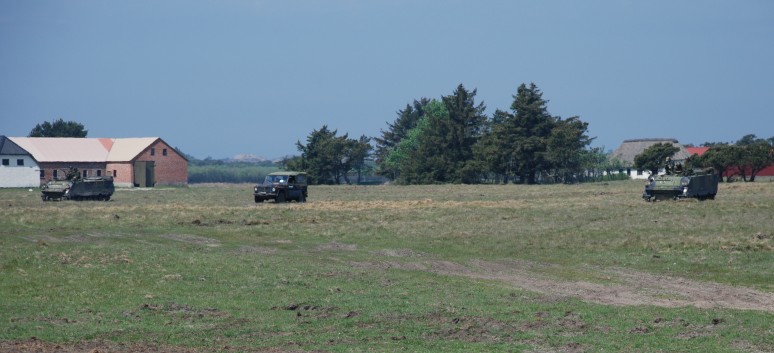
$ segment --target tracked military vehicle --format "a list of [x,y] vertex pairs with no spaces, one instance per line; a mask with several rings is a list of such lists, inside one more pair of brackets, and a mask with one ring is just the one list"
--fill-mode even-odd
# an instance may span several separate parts
[[683,170],[681,165],[678,164],[676,168],[672,168],[668,159],[665,174],[653,176],[649,178],[642,196],[645,201],[652,201],[670,199],[675,200],[689,198],[696,198],[700,200],[714,199],[717,194],[719,179],[716,173],[711,169],[707,170],[697,169],[687,169]]
[[262,184],[258,184],[254,186],[254,202],[259,203],[269,200],[273,200],[277,203],[281,203],[293,200],[300,202],[306,202],[308,195],[307,174],[302,172],[283,171],[267,174]]
[[71,169],[67,174],[66,179],[52,180],[45,184],[41,188],[41,197],[43,201],[64,200],[100,200],[109,201],[115,189],[112,177],[91,177],[81,178],[76,170]]

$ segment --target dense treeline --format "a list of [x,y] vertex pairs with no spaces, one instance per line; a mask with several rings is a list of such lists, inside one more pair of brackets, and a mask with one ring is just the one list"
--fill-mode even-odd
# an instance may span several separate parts
[[367,170],[367,158],[371,152],[370,138],[362,136],[358,139],[349,138],[347,133],[337,137],[337,130],[331,130],[324,124],[319,130],[314,130],[307,138],[307,143],[303,144],[299,141],[296,145],[301,155],[284,160],[282,163],[286,169],[304,171],[308,172],[310,182],[314,184],[340,184],[344,182],[351,185],[350,174],[354,172],[359,182],[363,172]]
[[596,160],[598,152],[587,147],[593,139],[587,135],[588,124],[576,116],[566,119],[548,114],[547,103],[538,87],[534,84],[519,86],[509,111],[496,110],[491,119],[484,114],[484,103],[475,104],[476,90],[469,91],[461,84],[453,93],[438,100],[419,99],[398,112],[398,117],[376,140],[376,160],[379,172],[402,184],[512,182],[533,184],[539,182],[572,182],[584,177],[589,162]]
[[321,129],[312,131],[305,144],[296,143],[301,155],[285,161],[286,168],[307,171],[313,183],[351,183],[350,177],[354,174],[360,179],[363,173],[369,173],[367,160],[372,157],[375,165],[373,173],[402,184],[461,183],[501,183],[576,182],[586,180],[599,180],[610,171],[620,169],[614,163],[610,163],[602,148],[588,148],[593,139],[587,135],[588,124],[576,116],[565,119],[548,114],[547,103],[537,85],[520,84],[509,111],[497,110],[491,118],[484,114],[485,104],[475,102],[476,90],[469,91],[461,84],[449,95],[434,99],[420,98],[399,111],[397,119],[375,138],[375,149],[372,155],[371,138],[350,139],[347,135],[339,136],[325,125]]

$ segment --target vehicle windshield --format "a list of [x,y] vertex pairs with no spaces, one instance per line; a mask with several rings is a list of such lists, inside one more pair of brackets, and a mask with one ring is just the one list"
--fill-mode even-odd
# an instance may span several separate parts
[[265,177],[264,184],[281,183],[287,183],[288,181],[288,176],[284,175],[268,175]]

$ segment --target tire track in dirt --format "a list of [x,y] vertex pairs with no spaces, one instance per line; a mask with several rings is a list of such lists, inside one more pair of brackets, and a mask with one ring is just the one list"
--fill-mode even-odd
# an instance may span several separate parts
[[560,280],[537,272],[534,268],[541,266],[527,261],[494,262],[479,260],[474,260],[466,265],[447,261],[432,260],[417,262],[384,261],[378,262],[351,262],[352,266],[362,268],[398,269],[430,272],[435,274],[504,282],[515,287],[552,296],[569,297],[577,297],[584,301],[608,305],[623,306],[649,305],[669,308],[691,306],[704,309],[715,308],[774,312],[774,294],[744,287],[739,287],[709,282],[704,282],[677,277],[653,274],[620,268],[604,269],[589,268],[588,271],[608,277],[611,284],[603,284],[586,281]]

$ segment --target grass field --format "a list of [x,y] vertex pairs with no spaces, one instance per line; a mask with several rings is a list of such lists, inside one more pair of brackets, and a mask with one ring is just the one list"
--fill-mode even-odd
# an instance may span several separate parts
[[305,204],[253,204],[250,185],[198,185],[186,188],[119,189],[109,202],[41,202],[38,190],[0,189],[0,351],[54,352],[630,352],[774,352],[774,182],[721,184],[716,201],[644,202],[641,198],[643,182],[624,181],[581,185],[312,186]]

